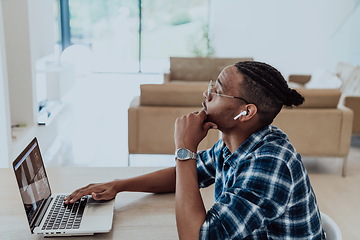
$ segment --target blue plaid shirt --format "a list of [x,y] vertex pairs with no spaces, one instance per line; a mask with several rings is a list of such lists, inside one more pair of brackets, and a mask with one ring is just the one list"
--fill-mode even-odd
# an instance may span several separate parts
[[200,239],[215,239],[219,240],[230,239],[307,239],[323,239],[320,215],[315,196],[309,181],[308,175],[299,155],[289,141],[285,133],[273,126],[266,126],[249,137],[249,138],[232,154],[221,139],[211,149],[199,152],[197,161],[199,186],[203,188],[215,183],[215,203],[208,212],[205,221],[200,230]]

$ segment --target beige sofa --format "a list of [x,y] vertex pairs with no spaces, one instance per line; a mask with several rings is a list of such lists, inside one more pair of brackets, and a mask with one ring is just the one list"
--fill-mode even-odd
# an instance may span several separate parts
[[[201,93],[206,90],[208,83],[211,79],[216,79],[223,68],[240,61],[252,61],[252,58],[227,58],[179,57],[170,57],[170,72],[164,74],[164,85],[152,85],[150,84],[141,86],[141,95],[133,100],[128,110],[129,118],[129,154],[171,154],[175,151],[173,141],[174,122],[176,118],[183,115],[200,109],[203,98]],[[200,149],[205,149],[210,147],[219,139],[218,134],[215,130],[210,132],[206,138],[200,144]]]
[[[341,83],[341,85],[339,88],[341,91],[341,95],[340,99],[339,104],[347,107],[352,110],[354,115],[353,120],[352,133],[356,135],[360,135],[360,66],[355,66],[351,64],[343,62],[338,62],[334,70],[335,71],[329,71],[326,77],[328,78],[337,77]],[[290,84],[295,83],[297,87],[304,88],[313,81],[318,80],[312,78],[312,75],[290,75],[288,79]],[[319,88],[321,88],[322,82],[318,82]],[[326,81],[329,80],[325,78],[321,81]]]
[[[190,112],[201,109],[201,104],[204,99],[202,94],[206,89],[208,83],[193,83],[189,84],[179,83],[171,84],[149,84],[141,85],[141,94],[133,100],[128,110],[128,119],[129,129],[128,134],[129,154],[173,154],[175,149],[173,141],[174,123],[175,119]],[[300,89],[306,100],[302,107],[290,109],[283,109],[273,123],[285,131],[296,148],[303,156],[340,157],[344,158],[343,174],[345,177],[347,156],[350,148],[353,114],[351,110],[345,107],[337,107],[341,93],[335,89],[320,90],[314,89]],[[219,132],[216,130],[211,130],[207,137],[203,140],[199,148],[204,149],[210,148],[219,138]]]

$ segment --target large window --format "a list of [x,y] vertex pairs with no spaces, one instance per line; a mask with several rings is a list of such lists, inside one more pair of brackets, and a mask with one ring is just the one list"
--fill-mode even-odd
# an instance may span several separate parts
[[94,71],[101,72],[161,72],[168,67],[168,60],[170,56],[205,56],[211,53],[208,35],[208,22],[209,0],[182,0],[176,1],[156,0],[59,0],[62,11],[61,24],[62,42],[85,45],[91,50],[93,61]]

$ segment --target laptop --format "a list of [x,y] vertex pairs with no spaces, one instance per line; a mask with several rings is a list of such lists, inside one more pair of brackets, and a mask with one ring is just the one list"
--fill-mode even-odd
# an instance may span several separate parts
[[13,163],[13,167],[19,188],[20,194],[22,199],[30,229],[32,234],[42,234],[45,236],[65,236],[88,235],[92,235],[96,233],[110,232],[112,225],[115,200],[105,201],[96,201],[90,196],[85,196],[75,203],[68,205],[63,204],[63,199],[68,194],[56,194],[52,193],[44,164],[42,158],[38,142],[35,137],[16,159]]

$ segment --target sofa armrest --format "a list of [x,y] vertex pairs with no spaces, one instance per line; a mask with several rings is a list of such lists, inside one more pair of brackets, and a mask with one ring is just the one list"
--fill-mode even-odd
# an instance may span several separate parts
[[353,112],[354,117],[353,118],[353,125],[352,132],[356,134],[360,134],[360,96],[346,96],[344,99],[344,105],[352,110]]
[[[137,100],[135,98],[128,110],[128,142],[129,154],[174,154],[175,150],[174,139],[174,124],[176,119],[191,112],[199,110],[199,108],[193,107],[182,107],[150,106],[146,106],[136,105]],[[204,150],[212,147],[215,142],[219,140],[219,131],[215,129],[208,131],[207,136],[203,139],[199,145],[198,150]]]
[[353,111],[349,108],[342,106],[338,108],[342,111],[342,121],[340,133],[341,133],[339,144],[339,151],[340,155],[346,155],[350,152],[351,139],[353,124]]
[[128,109],[128,148],[129,154],[137,152],[139,139],[139,131],[138,127],[139,123],[138,118],[139,120],[137,108],[138,109],[140,105],[140,98],[141,97],[137,96],[131,101],[129,108]]

